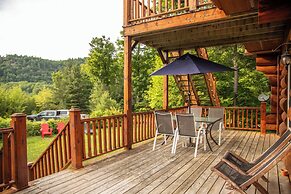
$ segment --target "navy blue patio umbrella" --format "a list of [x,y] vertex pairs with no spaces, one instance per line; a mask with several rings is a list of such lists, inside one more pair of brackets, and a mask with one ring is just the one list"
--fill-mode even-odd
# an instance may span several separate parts
[[190,83],[189,81],[190,75],[201,74],[216,72],[233,71],[234,71],[234,69],[202,58],[200,58],[194,55],[187,53],[178,58],[174,61],[152,73],[151,76],[162,75],[187,75],[188,77],[188,108],[190,113]]

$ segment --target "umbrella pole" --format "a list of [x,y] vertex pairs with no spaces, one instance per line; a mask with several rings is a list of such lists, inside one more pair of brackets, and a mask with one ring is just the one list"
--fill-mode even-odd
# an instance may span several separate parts
[[191,106],[190,99],[191,95],[190,90],[190,74],[187,75],[188,79],[187,78],[188,82],[188,113],[191,113]]

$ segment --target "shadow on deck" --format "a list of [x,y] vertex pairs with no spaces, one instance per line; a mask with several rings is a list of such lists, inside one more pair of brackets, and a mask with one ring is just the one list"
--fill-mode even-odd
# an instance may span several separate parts
[[[248,160],[252,160],[269,147],[277,138],[275,134],[268,134],[264,136],[257,132],[237,131],[228,130],[224,132],[225,138],[221,147],[216,146],[212,144],[214,152],[206,151],[199,149],[197,158],[193,157],[195,149],[182,147],[180,143],[177,149],[176,155],[171,155],[171,145],[161,146],[161,139],[156,150],[152,152],[152,141],[148,143],[141,145],[131,150],[86,166],[85,168],[78,170],[69,169],[31,182],[30,188],[17,193],[212,193],[229,193],[230,191],[226,189],[225,181],[212,173],[211,169],[221,158],[226,151],[231,150],[239,154]],[[262,185],[266,188],[270,194],[282,193],[286,194],[291,192],[291,186],[287,178],[281,176],[280,171],[283,166],[282,161],[266,175],[270,180],[269,184],[262,182]],[[253,186],[248,189],[247,193],[258,193]]]

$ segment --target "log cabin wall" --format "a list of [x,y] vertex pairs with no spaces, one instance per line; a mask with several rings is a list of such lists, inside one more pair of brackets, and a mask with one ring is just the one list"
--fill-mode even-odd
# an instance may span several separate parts
[[282,87],[280,86],[279,77],[280,73],[281,74],[282,70],[279,69],[277,65],[277,54],[271,53],[267,53],[269,54],[257,54],[256,61],[256,70],[264,73],[267,78],[268,78],[271,92],[270,97],[270,111],[267,115],[267,129],[272,130],[278,130],[278,124],[281,123],[282,119],[279,115],[282,111],[278,113],[279,110],[278,101]]

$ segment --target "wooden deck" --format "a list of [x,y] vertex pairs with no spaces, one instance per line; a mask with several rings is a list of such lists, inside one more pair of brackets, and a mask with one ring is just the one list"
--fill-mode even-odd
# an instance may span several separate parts
[[[176,155],[170,155],[171,148],[169,144],[165,146],[158,144],[156,150],[152,152],[152,141],[136,147],[132,150],[124,152],[115,156],[99,161],[80,170],[75,170],[69,169],[31,182],[31,187],[18,193],[117,193],[209,193],[213,194],[218,193],[226,193],[231,192],[225,188],[225,181],[212,173],[211,169],[220,159],[226,151],[231,150],[239,154],[248,160],[251,160],[255,158],[272,144],[278,138],[273,134],[269,134],[264,136],[257,132],[237,131],[226,130],[224,134],[225,139],[220,147],[211,144],[215,152],[205,151],[199,149],[197,158],[193,157],[195,149],[178,146]],[[279,193],[286,194],[291,193],[291,186],[286,177],[282,177],[280,173],[283,164],[279,163],[276,167],[271,170],[267,176],[270,180],[270,184],[262,183],[268,190],[270,194],[275,194]],[[250,193],[258,193],[254,187],[250,187],[247,192]]]

